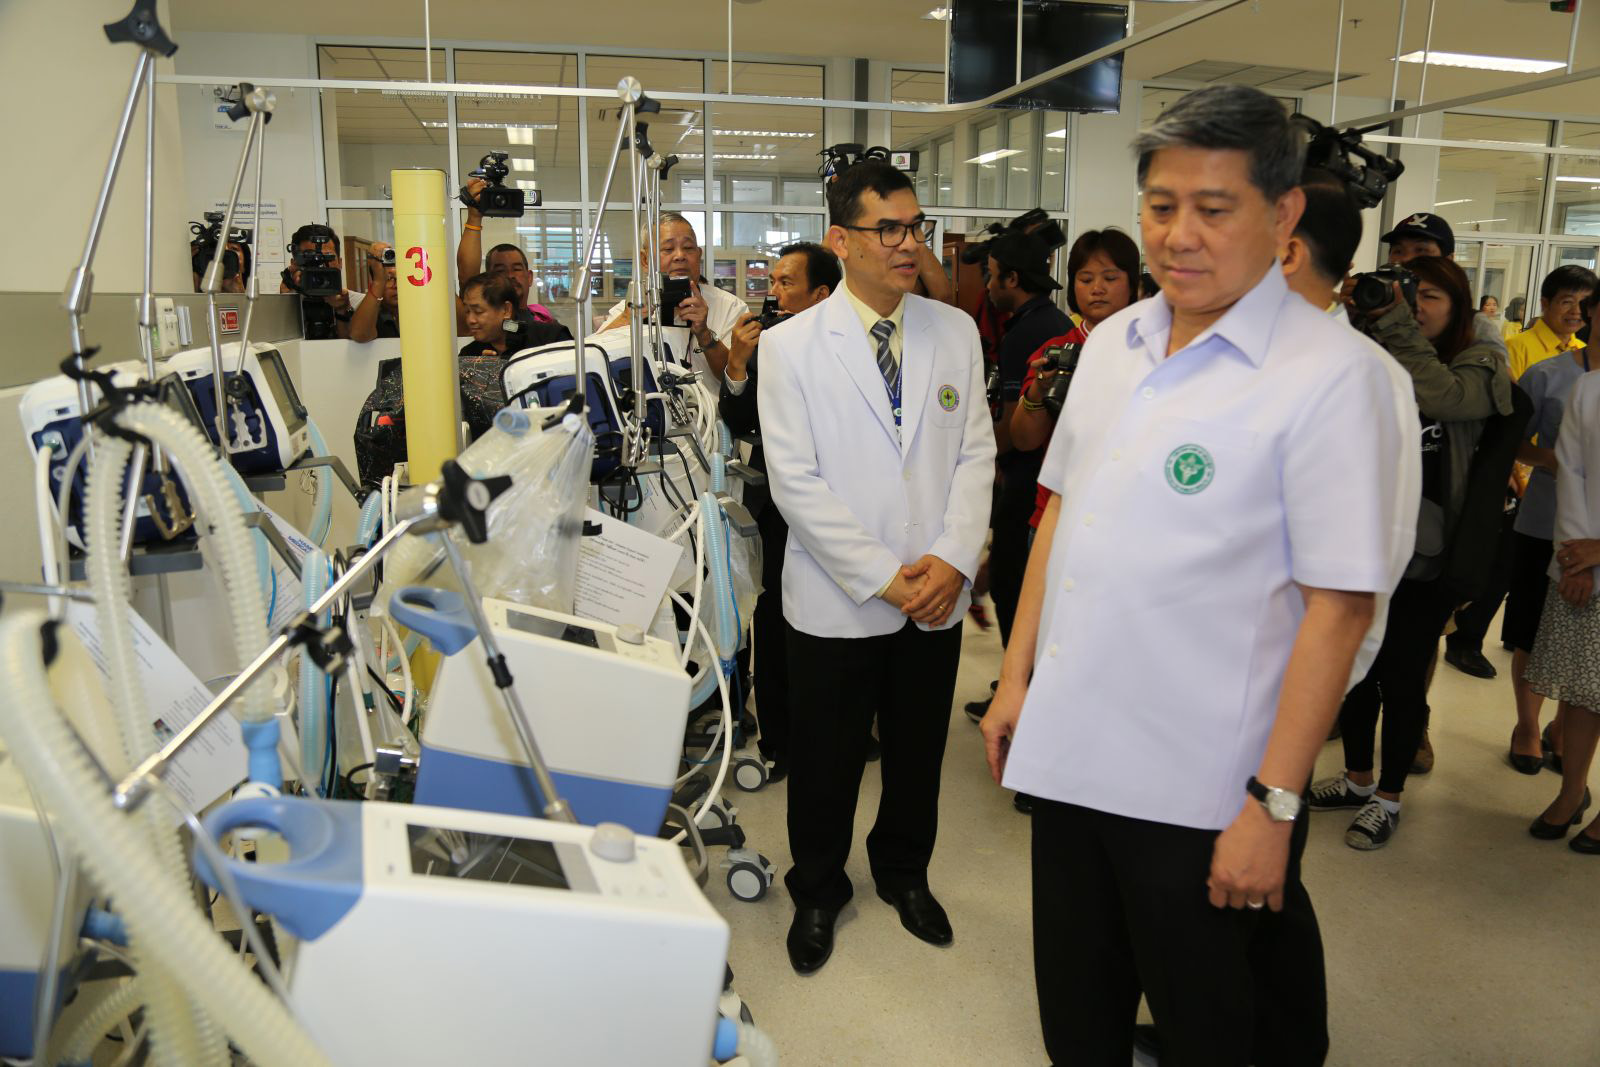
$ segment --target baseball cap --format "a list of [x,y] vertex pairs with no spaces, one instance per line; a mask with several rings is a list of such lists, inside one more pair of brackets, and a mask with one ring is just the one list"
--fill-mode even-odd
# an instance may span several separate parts
[[1382,242],[1392,244],[1399,238],[1410,237],[1432,240],[1438,244],[1443,255],[1452,255],[1454,251],[1455,241],[1452,229],[1444,219],[1434,214],[1424,212],[1412,214],[1398,223],[1393,229],[1381,237]]
[[1050,245],[1032,233],[1005,232],[989,241],[988,254],[1007,270],[1016,272],[1031,291],[1037,292],[1058,290],[1063,287],[1049,274]]

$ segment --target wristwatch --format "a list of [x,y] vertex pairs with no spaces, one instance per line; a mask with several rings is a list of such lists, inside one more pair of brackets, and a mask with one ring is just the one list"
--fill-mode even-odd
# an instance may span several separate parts
[[1276,822],[1294,822],[1302,808],[1301,796],[1293,791],[1265,786],[1253,776],[1247,782],[1246,788],[1249,795],[1259,801],[1271,819]]

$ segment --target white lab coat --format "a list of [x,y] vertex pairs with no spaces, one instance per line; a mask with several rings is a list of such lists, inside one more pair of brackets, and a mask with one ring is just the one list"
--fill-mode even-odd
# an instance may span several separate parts
[[784,615],[797,630],[818,637],[869,637],[896,632],[906,618],[876,595],[899,567],[932,553],[968,578],[946,626],[958,623],[970,603],[970,588],[988,528],[996,447],[984,389],[982,353],[974,322],[959,309],[913,295],[905,296],[902,359],[902,426],[897,434],[888,392],[861,321],[841,287],[828,300],[761,334],[758,401],[770,491],[789,525],[783,580]]

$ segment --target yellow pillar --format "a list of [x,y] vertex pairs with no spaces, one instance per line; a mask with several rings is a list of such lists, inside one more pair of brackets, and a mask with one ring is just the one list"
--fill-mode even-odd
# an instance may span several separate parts
[[455,354],[454,288],[445,227],[447,205],[445,173],[436,169],[391,170],[398,298],[401,329],[402,378],[405,401],[407,449],[411,484],[420,485],[438,478],[443,461],[457,455],[459,438],[458,375]]

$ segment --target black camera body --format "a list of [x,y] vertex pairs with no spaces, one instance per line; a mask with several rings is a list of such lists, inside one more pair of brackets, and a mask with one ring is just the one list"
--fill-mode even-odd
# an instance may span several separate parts
[[1057,372],[1049,384],[1041,402],[1053,418],[1059,418],[1083,348],[1080,343],[1050,345],[1045,349],[1044,358],[1038,369],[1039,374],[1051,369]]
[[1003,411],[1001,373],[999,363],[996,359],[989,364],[985,379],[985,399],[991,413],[992,420],[998,421]]
[[792,316],[792,314],[780,310],[777,297],[769,296],[764,299],[757,321],[763,330],[770,328]]
[[1359,311],[1371,313],[1387,306],[1393,301],[1393,284],[1399,283],[1403,297],[1408,305],[1415,311],[1418,282],[1418,276],[1400,265],[1388,264],[1370,272],[1355,274],[1351,302]]
[[320,245],[307,249],[295,249],[294,260],[300,274],[298,285],[294,286],[301,295],[309,297],[321,297],[334,296],[343,292],[343,282],[340,270],[330,265],[335,257],[333,253],[321,251]]
[[[507,164],[509,153],[492,151],[482,157],[478,167],[469,173],[469,177],[480,178],[486,182],[486,187],[473,199],[463,186],[459,198],[462,203],[477,210],[483,217],[508,218],[522,217],[529,202],[524,190],[505,187],[504,182],[510,170]],[[536,191],[531,198],[532,206],[540,206],[540,196]]]
[[1404,164],[1398,160],[1376,153],[1362,144],[1363,130],[1354,127],[1342,131],[1326,126],[1302,114],[1295,114],[1291,120],[1307,130],[1309,136],[1305,165],[1305,171],[1323,171],[1339,179],[1360,208],[1365,209],[1378,206],[1383,200],[1390,184],[1404,172]]
[[204,223],[191,222],[191,265],[193,274],[203,275],[211,261],[216,255],[219,244],[223,246],[223,278],[232,278],[240,274],[242,269],[247,269],[247,264],[241,264],[238,253],[226,247],[227,244],[237,244],[249,249],[252,243],[253,231],[246,228],[234,227],[229,230],[228,239],[225,245],[221,240],[221,230],[224,219],[224,212],[208,211],[203,214]]

